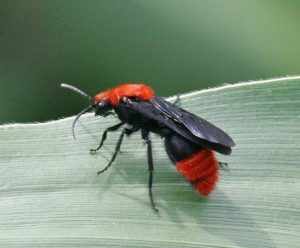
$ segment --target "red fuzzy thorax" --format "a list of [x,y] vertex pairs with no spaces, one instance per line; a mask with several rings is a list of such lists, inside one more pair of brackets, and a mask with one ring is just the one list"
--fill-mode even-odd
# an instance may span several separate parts
[[216,185],[218,178],[218,162],[213,151],[208,149],[204,149],[176,163],[176,167],[179,172],[188,180],[192,183],[197,191],[202,195],[206,196],[213,191]]
[[108,99],[109,103],[113,106],[115,106],[119,104],[120,100],[124,97],[135,97],[141,100],[149,101],[153,98],[155,94],[153,90],[148,86],[144,84],[121,84],[121,85],[98,94],[94,97],[94,100],[96,104],[105,99]]

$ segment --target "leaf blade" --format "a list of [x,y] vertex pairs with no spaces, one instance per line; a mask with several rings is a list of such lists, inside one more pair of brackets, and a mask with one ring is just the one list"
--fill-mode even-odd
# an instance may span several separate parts
[[296,247],[299,240],[299,215],[300,203],[299,196],[300,182],[299,156],[300,140],[300,77],[294,77],[222,87],[183,95],[180,103],[182,107],[210,121],[229,133],[237,144],[231,156],[218,156],[221,161],[229,162],[230,169],[221,171],[221,178],[217,190],[207,199],[199,197],[183,178],[179,175],[166,156],[161,140],[152,134],[155,168],[154,196],[160,211],[159,216],[151,211],[147,191],[147,171],[145,148],[141,144],[140,135],[135,135],[125,140],[122,151],[111,169],[97,178],[96,171],[104,166],[110,158],[118,135],[110,134],[102,150],[96,155],[89,155],[89,148],[96,146],[100,135],[105,128],[116,123],[114,118],[95,118],[91,115],[84,115],[77,125],[77,142],[72,139],[70,128],[73,117],[42,124],[7,125],[0,128],[1,169],[0,178],[0,239],[3,244],[30,247],[50,246],[63,247],[68,245],[73,247],[112,246],[139,247],[224,247]]

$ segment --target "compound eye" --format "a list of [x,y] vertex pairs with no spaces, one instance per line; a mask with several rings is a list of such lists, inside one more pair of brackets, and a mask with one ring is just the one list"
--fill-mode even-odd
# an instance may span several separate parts
[[108,105],[108,101],[107,100],[103,100],[98,103],[97,104],[98,107],[100,108],[104,108]]
[[103,100],[97,103],[95,106],[96,112],[95,110],[95,115],[100,115],[105,116],[108,111],[112,108],[109,102],[105,99],[106,100]]

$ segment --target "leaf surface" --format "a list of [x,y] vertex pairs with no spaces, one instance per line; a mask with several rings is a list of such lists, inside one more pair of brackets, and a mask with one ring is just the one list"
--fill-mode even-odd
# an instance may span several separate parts
[[115,118],[96,118],[91,114],[83,115],[76,127],[77,141],[72,140],[71,125],[74,117],[39,124],[13,124],[0,127],[0,243],[2,247],[217,247],[299,247],[300,237],[300,151],[300,76],[262,81],[243,83],[189,93],[181,96],[180,106],[210,121],[232,136],[237,145],[230,156],[217,155],[220,161],[229,163],[228,168],[220,169],[220,179],[216,190],[208,199],[198,195],[183,177],[178,174],[175,167],[168,159],[163,146],[163,140],[152,134],[155,169],[153,193],[160,214],[154,213],[150,206],[147,188],[148,175],[147,170],[146,148],[143,144],[139,133],[124,140],[121,151],[112,167],[106,172],[98,177],[95,172],[105,167],[112,155],[119,133],[109,133],[104,146],[97,154],[91,155],[88,150],[97,146],[103,131],[118,122]]

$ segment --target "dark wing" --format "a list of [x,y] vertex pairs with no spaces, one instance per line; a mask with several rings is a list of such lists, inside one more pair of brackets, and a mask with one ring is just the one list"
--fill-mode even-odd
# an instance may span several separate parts
[[174,105],[160,97],[155,96],[151,102],[155,108],[159,110],[170,118],[177,122],[182,124],[195,136],[213,143],[222,144],[220,145],[231,147],[235,145],[234,141],[232,140],[230,136],[220,129],[209,122],[189,112]]
[[[194,143],[214,150],[223,154],[231,154],[231,148],[229,148],[235,144],[230,137],[222,131],[210,123],[170,103],[159,97],[155,97],[150,101],[136,101],[128,99],[126,106],[134,110],[143,115],[147,118],[153,119],[163,124],[175,132]],[[217,130],[226,135],[223,139],[229,138],[232,142],[223,142],[217,139],[209,139],[205,137],[210,136],[208,137],[216,136]],[[198,129],[198,133],[202,133],[200,129],[204,129],[204,135],[195,134]],[[213,134],[208,135],[211,125],[213,130]],[[186,123],[188,119],[192,119],[191,124]],[[181,115],[185,115],[189,117],[186,119],[183,117],[180,118]],[[195,126],[192,131],[189,127],[193,126],[193,123]]]

